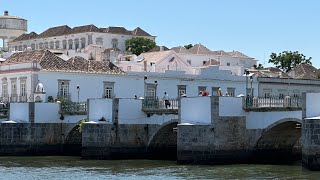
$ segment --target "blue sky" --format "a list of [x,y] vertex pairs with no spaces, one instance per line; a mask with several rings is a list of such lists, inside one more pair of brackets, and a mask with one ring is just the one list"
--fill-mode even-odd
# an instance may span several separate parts
[[267,63],[271,52],[281,52],[285,50],[299,51],[308,57],[312,57],[312,64],[319,69],[320,65],[319,43],[320,45],[320,26],[319,22],[320,16],[320,1],[314,0],[303,1],[301,0],[270,0],[261,1],[253,0],[200,0],[196,1],[178,0],[163,0],[159,1],[141,0],[130,1],[128,0],[117,1],[97,0],[86,1],[82,0],[52,0],[48,1],[38,0],[0,0],[0,11],[9,10],[10,15],[16,15],[24,18],[28,20],[28,30],[39,33],[50,27],[61,25],[75,26],[89,24],[94,24],[99,27],[116,26],[123,26],[129,29],[133,29],[138,26],[145,30],[151,34],[157,36],[157,44],[170,47],[188,44],[200,43],[206,46],[212,50],[223,50],[227,51],[238,50],[246,54],[259,60],[259,63],[271,66]]

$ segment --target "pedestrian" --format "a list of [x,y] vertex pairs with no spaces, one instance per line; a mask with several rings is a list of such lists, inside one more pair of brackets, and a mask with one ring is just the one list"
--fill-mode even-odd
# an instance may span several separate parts
[[202,96],[208,96],[209,95],[207,91],[205,90],[203,91],[202,92]]
[[169,101],[169,97],[167,93],[165,91],[163,99],[165,102],[165,107],[167,110],[168,105],[170,108],[171,104]]

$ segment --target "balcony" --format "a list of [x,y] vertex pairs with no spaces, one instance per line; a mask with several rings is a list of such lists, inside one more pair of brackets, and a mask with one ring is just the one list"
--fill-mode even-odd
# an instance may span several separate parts
[[70,101],[71,101],[71,93],[58,93],[57,95],[57,99],[61,100]]
[[249,97],[249,96],[243,98],[243,109],[247,111],[277,111],[281,110],[284,111],[288,111],[301,110],[302,108],[302,101],[301,97],[292,97],[288,96],[282,97],[278,96],[264,97]]
[[178,114],[179,104],[179,99],[169,99],[169,105],[166,106],[165,101],[156,97],[145,97],[142,101],[142,111],[146,112],[144,113],[159,114]]
[[61,114],[76,115],[86,115],[87,113],[87,103],[85,102],[77,102],[65,101],[60,104],[60,109],[59,113]]

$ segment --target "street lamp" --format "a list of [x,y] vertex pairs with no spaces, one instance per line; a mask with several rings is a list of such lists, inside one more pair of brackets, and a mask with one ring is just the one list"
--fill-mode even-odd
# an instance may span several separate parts
[[144,96],[145,98],[147,94],[146,93],[146,84],[147,76],[145,74],[144,79]]
[[253,98],[253,90],[252,86],[253,80],[253,76],[250,76],[250,90],[251,98]]
[[77,94],[78,102],[79,104],[79,99],[80,87],[78,84],[76,88],[77,90]]

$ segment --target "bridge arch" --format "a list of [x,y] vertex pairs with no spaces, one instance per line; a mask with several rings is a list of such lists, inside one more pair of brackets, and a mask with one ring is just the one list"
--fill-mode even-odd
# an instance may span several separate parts
[[177,127],[178,121],[177,119],[173,119],[163,124],[154,134],[150,136],[149,141],[147,146],[147,150],[150,155],[151,158],[155,159],[159,159],[176,160],[177,156],[177,133],[172,130]]
[[82,134],[80,126],[82,120],[80,120],[76,123],[73,123],[66,127],[65,133],[66,133],[63,145],[63,153],[67,155],[81,155],[82,143]]
[[293,118],[286,118],[278,121],[272,124],[266,128],[258,139],[256,143],[254,148],[255,156],[255,160],[263,162],[268,162],[272,163],[279,162],[277,163],[299,160],[297,159],[301,159],[301,145],[300,141],[301,137],[301,128],[296,124],[301,124],[301,119]]

